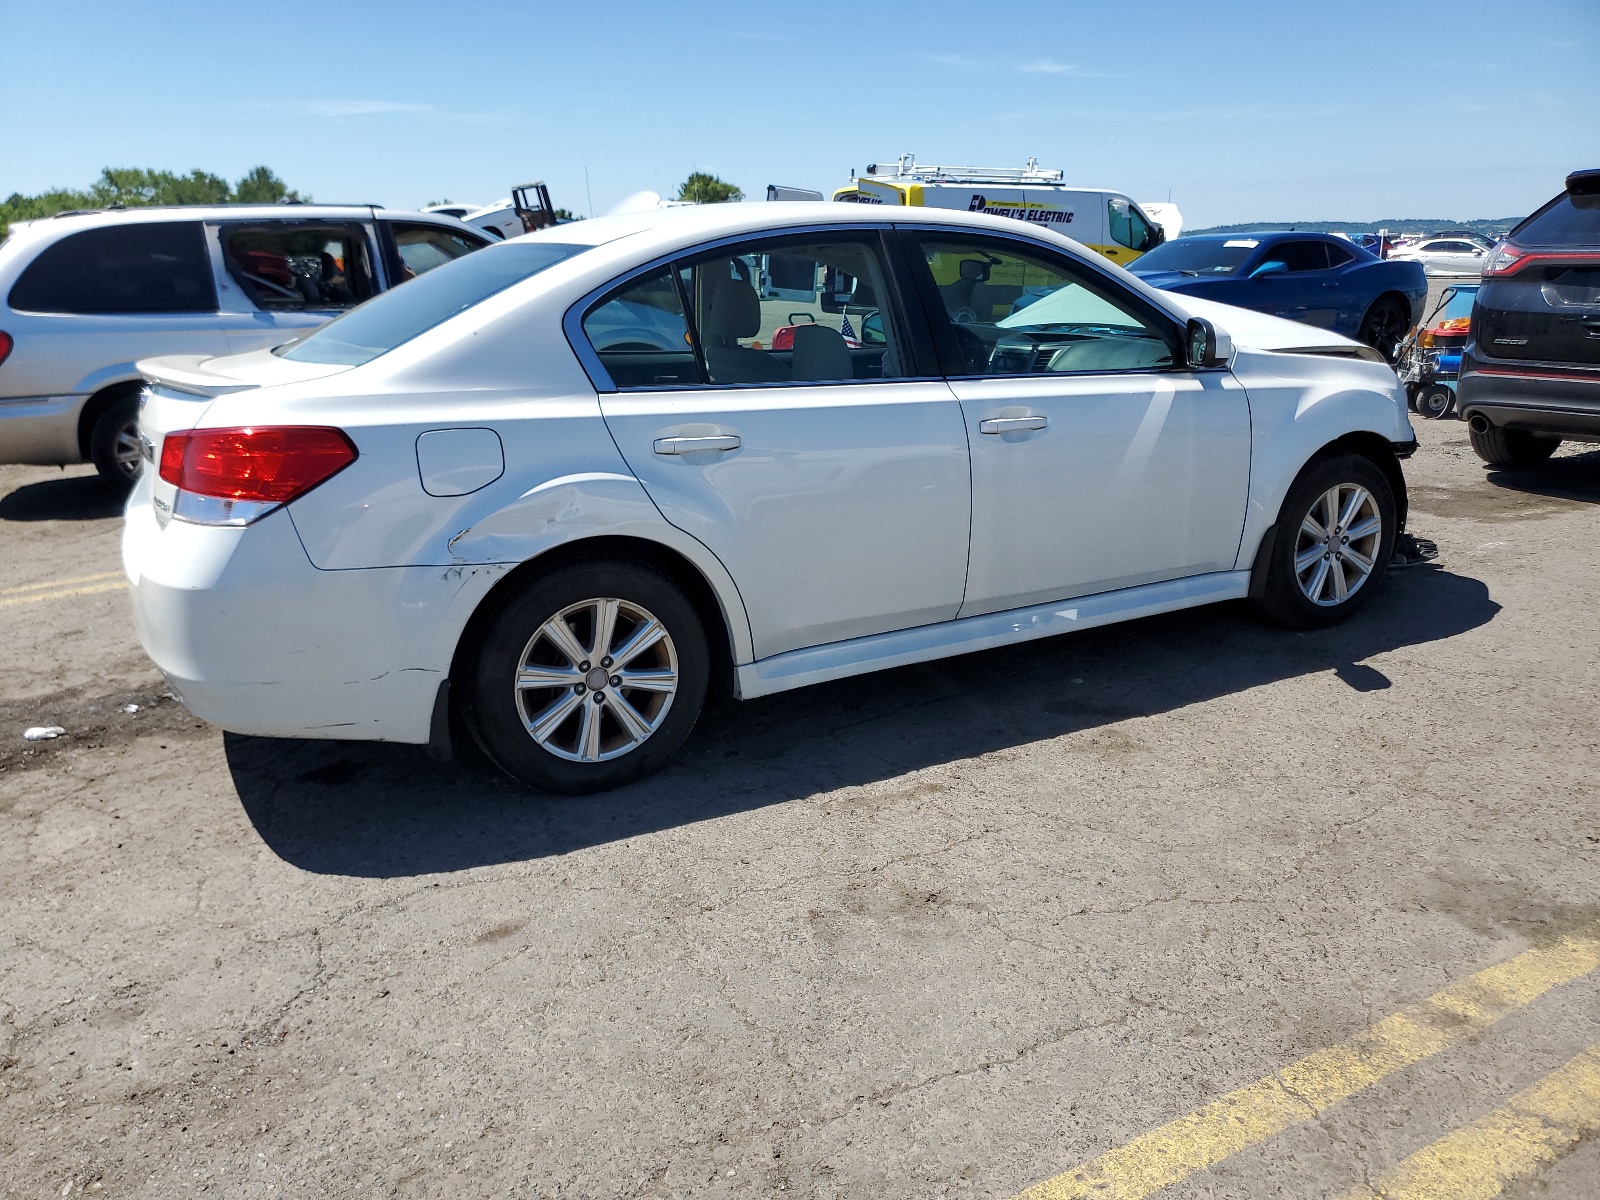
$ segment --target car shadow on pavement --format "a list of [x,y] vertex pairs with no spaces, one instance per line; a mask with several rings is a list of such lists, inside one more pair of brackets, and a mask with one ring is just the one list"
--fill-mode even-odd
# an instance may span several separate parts
[[1578,454],[1557,456],[1539,467],[1528,470],[1494,469],[1488,471],[1485,477],[1490,484],[1504,489],[1585,503],[1600,503],[1600,449]]
[[41,481],[19,487],[0,498],[0,520],[23,522],[66,520],[94,520],[119,517],[122,512],[126,498],[114,495],[102,486],[97,475],[83,475]]
[[225,756],[244,810],[267,845],[284,860],[309,872],[367,877],[404,877],[544,857],[740,812],[1139,717],[1165,713],[1291,677],[1330,671],[1361,693],[1388,687],[1388,679],[1361,661],[1396,649],[1449,638],[1486,624],[1499,610],[1482,582],[1434,568],[1414,568],[1394,574],[1364,613],[1334,629],[1300,633],[1262,625],[1241,605],[1214,606],[827,684],[746,703],[727,701],[708,711],[678,759],[661,773],[624,789],[594,797],[547,797],[522,789],[473,757],[450,764],[434,764],[420,748],[385,744],[271,740],[226,734]]

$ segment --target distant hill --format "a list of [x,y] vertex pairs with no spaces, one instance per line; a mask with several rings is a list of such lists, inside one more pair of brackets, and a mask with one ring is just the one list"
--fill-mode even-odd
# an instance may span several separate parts
[[1376,233],[1383,228],[1393,233],[1424,234],[1437,230],[1460,229],[1477,232],[1493,237],[1503,236],[1523,218],[1517,217],[1508,218],[1455,221],[1443,219],[1395,219],[1373,222],[1326,222],[1310,221],[1245,223],[1186,230],[1185,233],[1202,234],[1244,233],[1283,230],[1295,230],[1311,232]]

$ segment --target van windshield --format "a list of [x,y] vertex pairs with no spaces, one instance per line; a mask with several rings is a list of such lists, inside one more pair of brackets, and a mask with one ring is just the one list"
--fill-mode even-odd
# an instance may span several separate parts
[[1193,275],[1230,275],[1239,268],[1259,244],[1259,239],[1243,237],[1239,238],[1200,238],[1182,239],[1165,243],[1149,251],[1136,261],[1130,269],[1140,275],[1161,272],[1176,272]]
[[363,365],[499,292],[591,247],[540,242],[494,245],[442,265],[364,303],[301,340],[280,348],[275,352],[292,361],[349,366]]

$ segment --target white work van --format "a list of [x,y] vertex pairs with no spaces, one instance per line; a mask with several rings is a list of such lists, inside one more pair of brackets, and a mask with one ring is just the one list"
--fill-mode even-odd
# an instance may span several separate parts
[[1181,227],[1181,219],[1173,205],[1160,223],[1124,194],[1115,190],[1066,186],[1062,171],[1043,169],[1032,158],[1025,168],[962,167],[918,165],[913,155],[904,155],[894,165],[869,165],[866,172],[833,194],[834,201],[956,209],[1018,219],[1057,230],[1124,267],[1168,238],[1167,226]]

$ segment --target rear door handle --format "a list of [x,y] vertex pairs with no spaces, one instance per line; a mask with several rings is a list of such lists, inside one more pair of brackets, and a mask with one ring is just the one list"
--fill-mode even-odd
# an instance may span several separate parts
[[656,439],[653,444],[654,452],[660,455],[680,455],[705,451],[725,452],[738,449],[742,444],[741,438],[735,435],[713,435],[711,436],[681,436]]
[[997,435],[1009,432],[1042,430],[1048,426],[1048,418],[1042,415],[1029,415],[1025,416],[983,419],[979,423],[979,434]]

